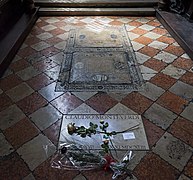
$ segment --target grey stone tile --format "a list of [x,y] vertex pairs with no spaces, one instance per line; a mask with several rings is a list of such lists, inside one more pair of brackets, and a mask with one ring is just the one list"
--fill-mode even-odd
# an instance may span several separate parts
[[82,104],[69,113],[70,114],[100,114],[97,112],[89,106],[86,104],[84,103]]
[[124,180],[137,180],[137,179],[133,174],[133,177],[131,179],[129,176]]
[[16,123],[20,120],[24,118],[25,116],[25,115],[15,104],[11,106],[4,110],[0,112],[0,127],[2,130],[6,130],[5,129],[10,127]]
[[52,79],[55,80],[57,80],[59,75],[60,70],[60,66],[55,66],[55,67],[45,71],[43,72]]
[[[131,42],[133,47],[134,51],[137,51],[145,46],[145,45],[142,44],[134,41]],[[133,36],[132,36],[133,38],[135,37]],[[140,61],[140,60],[139,59],[139,61]]]
[[50,24],[42,27],[41,28],[45,31],[51,31],[57,28],[56,26]]
[[155,103],[145,112],[144,116],[152,122],[158,126],[162,127],[163,129],[167,129],[177,117],[177,115],[161,106]]
[[139,52],[134,53],[136,54],[137,62],[140,64],[142,64],[151,58],[151,57],[148,56]]
[[54,23],[58,22],[60,21],[56,18],[55,17],[51,17],[52,18],[48,18],[46,21],[45,19],[46,22],[51,24]]
[[137,113],[127,107],[120,103],[117,104],[112,108],[105,113],[106,114],[132,114],[130,115],[134,114],[138,114]]
[[153,41],[153,42],[148,45],[148,46],[161,50],[165,49],[168,45],[168,44],[158,41]]
[[[133,40],[139,37],[141,35],[136,34],[132,32],[127,32],[128,35],[130,40],[131,40],[133,45],[133,42],[136,42],[134,41]],[[138,43],[142,46],[142,45],[145,46],[142,44]],[[135,27],[133,26],[128,26],[130,27]],[[134,28],[134,29],[135,29],[136,28]]]
[[191,180],[191,179],[183,174],[179,176],[181,177],[178,178],[178,180]]
[[[42,40],[45,40],[50,38],[54,36],[53,35],[47,32],[43,32],[45,33],[42,33],[36,36],[38,38]],[[39,51],[39,49],[33,48],[35,49]],[[34,46],[32,45],[32,47],[36,47]],[[50,26],[52,25],[47,25]],[[42,28],[43,30],[43,27]],[[46,29],[46,28],[45,27],[45,29]]]
[[162,51],[155,56],[153,57],[156,59],[163,61],[167,63],[170,63],[174,61],[174,60],[178,57],[170,53],[163,51]]
[[178,81],[168,90],[175,94],[185,99],[189,100],[193,99],[193,86],[192,86],[180,81]]
[[32,66],[31,66],[27,68],[25,68],[25,69],[20,71],[16,73],[22,80],[26,81],[39,74],[40,74],[40,72]]
[[184,74],[185,74],[186,71],[182,69],[175,67],[174,66],[170,64],[171,65],[169,65],[163,70],[162,71],[163,73],[172,77],[176,79],[178,79]]
[[128,92],[108,92],[108,95],[111,96],[111,97],[119,102],[128,95]]
[[43,130],[47,128],[51,125],[57,121],[62,118],[62,114],[56,109],[51,105],[49,104],[50,105],[41,108],[36,111],[30,115],[30,117],[31,121],[32,121],[37,125],[40,130]]
[[144,86],[144,89],[140,91],[139,90],[140,94],[141,94],[154,101],[158,99],[165,91],[165,90],[151,83],[147,82]]
[[154,40],[157,39],[163,35],[160,35],[156,33],[152,32],[149,32],[144,35],[144,36]]
[[59,53],[54,55],[50,57],[49,58],[59,65],[62,63],[65,57],[65,54],[62,52]]
[[54,82],[49,85],[41,89],[39,92],[46,100],[50,101],[54,99],[63,94],[65,93],[61,92],[55,92],[55,89],[56,83]]
[[157,74],[158,72],[154,70],[143,65],[140,65],[140,69],[144,80],[147,80],[145,81],[149,80]]
[[[136,26],[126,25],[125,26],[127,31],[131,31],[136,28]],[[140,36],[139,34],[138,38]]]
[[137,21],[144,24],[148,23],[150,20],[144,17],[141,17],[136,20]]
[[17,102],[22,99],[26,97],[27,96],[28,96],[34,92],[34,91],[29,85],[25,83],[22,83],[17,86],[7,91],[6,94],[13,100],[11,101]]
[[88,100],[90,98],[96,94],[98,92],[72,92],[72,94],[73,94],[80,99],[84,101]]
[[73,180],[86,180],[86,178],[81,174],[80,174],[76,176]]
[[184,167],[190,158],[192,154],[192,148],[170,134],[166,132],[160,139],[157,143],[155,147],[154,149],[153,147],[153,151],[157,154],[162,158],[175,167],[179,170],[182,171]]
[[51,45],[45,42],[41,41],[41,42],[35,44],[31,46],[31,47],[37,51],[42,51],[42,50],[47,48],[51,46]]
[[60,42],[54,45],[54,47],[60,50],[64,50],[66,46],[67,42],[65,41],[61,41],[63,42]]
[[181,116],[193,122],[193,103],[190,103],[184,110],[181,114]]
[[141,29],[149,31],[155,29],[155,27],[147,24],[144,24],[141,26],[138,27],[141,28]]
[[30,173],[29,175],[22,179],[25,180],[35,180],[35,177]]
[[5,137],[1,132],[0,134],[0,157],[5,156],[9,154],[15,150],[13,148],[5,138]]
[[29,167],[32,171],[38,166],[52,155],[53,155],[56,150],[56,148],[47,137],[41,134],[39,135],[30,141],[25,144],[17,150],[17,152],[21,157],[28,165]]

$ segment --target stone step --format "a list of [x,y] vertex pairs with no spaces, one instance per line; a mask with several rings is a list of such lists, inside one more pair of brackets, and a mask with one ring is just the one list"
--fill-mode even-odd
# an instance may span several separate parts
[[78,7],[139,7],[153,7],[157,6],[158,0],[35,0],[35,4],[38,6],[43,7],[64,7],[62,8],[69,7],[73,8]]
[[153,8],[114,8],[56,8],[48,7],[46,8],[40,8],[39,11],[39,15],[42,16],[63,16],[65,15],[70,16],[74,15],[78,16],[91,15],[102,15],[121,16],[154,16],[155,14],[155,9]]

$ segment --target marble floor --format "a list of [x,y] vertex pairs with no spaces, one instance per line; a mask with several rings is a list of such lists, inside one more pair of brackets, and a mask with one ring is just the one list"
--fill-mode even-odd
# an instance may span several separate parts
[[[130,165],[130,169],[133,171],[134,179],[145,180],[188,180],[193,179],[193,82],[193,62],[183,50],[157,20],[155,17],[99,17],[40,17],[26,39],[6,72],[0,81],[0,179],[4,180],[21,180],[19,179],[30,180],[37,179],[41,180],[48,179],[53,180],[58,179],[71,180],[110,180],[112,176],[112,172],[104,172],[103,170],[87,171],[70,171],[53,169],[50,165],[50,160],[55,151],[57,144],[61,122],[64,114],[78,114],[82,113],[91,114],[138,114],[142,116],[150,149],[150,151],[144,152],[136,152],[136,155]],[[69,30],[73,28],[84,26],[84,27],[101,28],[105,26],[121,26],[125,25],[131,40],[144,80],[145,78],[146,84],[142,90],[138,92],[124,93],[78,92],[55,92],[55,85],[57,80]],[[46,157],[45,149],[47,144],[52,145],[53,148]],[[129,180],[129,177],[124,176],[119,179]]]

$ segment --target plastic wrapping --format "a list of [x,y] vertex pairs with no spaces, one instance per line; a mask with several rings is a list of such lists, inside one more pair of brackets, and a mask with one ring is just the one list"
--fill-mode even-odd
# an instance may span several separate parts
[[[132,151],[127,151],[125,155],[119,160],[115,157],[118,157],[118,152],[113,152],[117,155],[113,155],[113,153],[110,153],[102,154],[101,151],[97,150],[91,150],[79,148],[78,145],[65,143],[60,143],[58,150],[52,158],[51,163],[51,167],[59,169],[70,170],[85,170],[102,169],[105,171],[109,170],[109,169],[113,171],[114,173],[111,179],[115,179],[120,176],[126,174],[131,177],[132,177],[132,173],[131,172],[127,167],[130,161],[134,156]],[[49,146],[46,148],[45,149],[49,148]]]

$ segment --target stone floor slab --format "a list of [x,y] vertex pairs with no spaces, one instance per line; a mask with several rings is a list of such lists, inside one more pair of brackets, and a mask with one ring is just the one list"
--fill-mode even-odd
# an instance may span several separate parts
[[144,116],[152,122],[158,126],[164,129],[167,129],[177,117],[177,115],[163,107],[155,103],[145,112]]
[[11,144],[9,144],[9,143],[5,138],[5,137],[1,132],[0,135],[0,156],[2,157],[7,155],[14,151],[13,146],[12,148]]
[[6,109],[0,112],[0,118],[1,116],[0,123],[0,129],[5,130],[5,129],[10,127],[16,123],[20,120],[24,118],[25,116],[25,115],[15,104],[11,106],[10,106]]
[[190,158],[192,154],[192,148],[181,141],[174,137],[170,134],[166,132],[162,137],[157,143],[155,147],[154,149],[153,147],[153,151],[161,157],[179,170],[182,171],[186,164]]
[[50,105],[41,108],[36,111],[29,116],[31,120],[32,121],[33,121],[40,130],[43,130],[47,128],[54,123],[60,119],[61,119],[62,115],[60,112],[51,105],[49,104]]
[[21,157],[27,163],[29,167],[32,171],[39,165],[52,155],[53,155],[56,149],[49,139],[41,134],[39,135],[30,141],[25,144],[17,150],[18,153]]
[[193,115],[192,117],[193,111],[193,103],[190,103],[184,110],[181,114],[181,116],[182,116],[187,119],[193,122]]

